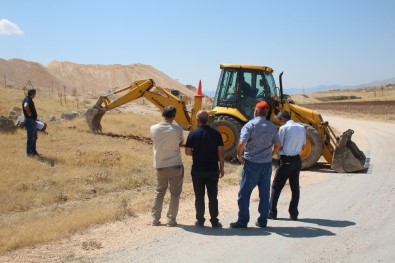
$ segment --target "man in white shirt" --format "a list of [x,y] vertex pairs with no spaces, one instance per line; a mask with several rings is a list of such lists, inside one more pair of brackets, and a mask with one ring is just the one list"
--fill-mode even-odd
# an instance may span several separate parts
[[182,162],[180,148],[183,142],[183,129],[179,126],[172,123],[176,115],[176,108],[173,106],[166,106],[162,113],[163,121],[150,127],[150,131],[153,142],[153,166],[156,170],[157,185],[152,208],[151,213],[153,219],[152,226],[158,226],[162,223],[160,221],[164,197],[168,187],[171,195],[167,216],[168,219],[167,226],[176,226],[177,224],[176,218],[178,213],[180,196],[181,195],[184,175],[184,168]]
[[282,190],[287,180],[289,180],[289,184],[292,192],[292,196],[288,211],[292,220],[297,220],[299,212],[298,210],[298,206],[300,195],[299,176],[302,163],[300,156],[301,151],[306,142],[306,132],[304,126],[291,120],[290,115],[287,111],[281,111],[276,115],[282,125],[279,130],[279,134],[281,145],[282,145],[279,152],[280,156],[279,165],[276,171],[274,179],[272,183],[271,191],[270,204],[269,219],[277,219],[277,204]]

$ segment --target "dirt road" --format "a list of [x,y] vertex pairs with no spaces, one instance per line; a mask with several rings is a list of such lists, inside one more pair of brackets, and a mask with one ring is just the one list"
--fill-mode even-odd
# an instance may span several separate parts
[[340,174],[323,167],[310,171],[304,171],[301,176],[302,183],[299,221],[288,221],[287,207],[289,198],[289,191],[284,191],[280,198],[278,220],[270,220],[268,229],[255,228],[254,222],[257,217],[257,196],[255,191],[251,203],[251,221],[247,230],[229,229],[229,223],[237,219],[237,186],[220,189],[220,213],[224,229],[199,228],[193,227],[194,220],[193,197],[181,204],[180,211],[179,226],[174,228],[149,226],[149,215],[143,215],[125,222],[117,222],[101,227],[83,235],[76,235],[69,239],[57,243],[31,249],[24,249],[0,258],[0,261],[15,262],[240,262],[395,262],[395,159],[395,149],[394,124],[325,116],[332,126],[341,131],[352,127],[355,131],[353,139],[370,160],[369,168],[365,173]]
[[210,228],[199,229],[189,225],[183,225],[150,238],[137,245],[121,248],[96,259],[99,262],[250,262],[395,262],[395,159],[395,151],[394,124],[378,123],[367,121],[346,119],[329,116],[325,118],[339,131],[352,126],[355,131],[354,139],[370,160],[370,168],[364,173],[338,174],[325,170],[317,170],[312,173],[322,177],[322,173],[328,173],[319,183],[313,184],[302,189],[300,208],[300,220],[296,222],[288,220],[287,208],[288,192],[281,196],[279,220],[270,221],[267,229],[256,228],[253,223],[257,217],[257,201],[251,203],[252,221],[248,230],[236,230],[228,228],[229,223],[235,220],[237,215],[235,211],[226,214],[222,221],[226,228],[214,230]]

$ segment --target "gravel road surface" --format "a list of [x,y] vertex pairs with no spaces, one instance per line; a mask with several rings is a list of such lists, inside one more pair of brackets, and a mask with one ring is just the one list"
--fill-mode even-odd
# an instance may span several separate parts
[[223,229],[197,228],[191,225],[184,225],[158,233],[139,244],[121,247],[96,259],[95,262],[395,262],[395,159],[395,124],[348,119],[326,115],[325,119],[335,128],[341,132],[349,128],[356,130],[353,139],[368,158],[369,168],[364,172],[347,174],[335,173],[327,169],[319,169],[309,172],[323,179],[319,182],[302,188],[299,220],[295,222],[288,219],[287,207],[289,198],[289,191],[285,191],[280,198],[279,220],[270,220],[268,228],[262,229],[255,227],[254,222],[258,215],[256,199],[251,202],[251,221],[247,230],[230,229],[228,224],[237,218],[237,210],[222,215]]

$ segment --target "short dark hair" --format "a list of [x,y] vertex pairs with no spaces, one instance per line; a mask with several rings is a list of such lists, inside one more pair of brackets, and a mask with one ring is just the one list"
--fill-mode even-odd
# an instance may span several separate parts
[[277,118],[279,118],[277,119],[284,118],[288,120],[292,119],[291,118],[289,112],[285,111],[286,110],[282,110],[277,114]]
[[28,96],[30,96],[36,93],[36,89],[32,88],[33,89],[28,89],[28,93],[27,91]]
[[167,119],[174,118],[176,115],[176,108],[174,106],[170,105],[170,106],[165,107],[162,113],[162,116],[165,118],[169,118]]
[[197,115],[197,120],[202,124],[207,124],[209,120],[209,116],[207,112],[208,111],[202,110],[198,112]]

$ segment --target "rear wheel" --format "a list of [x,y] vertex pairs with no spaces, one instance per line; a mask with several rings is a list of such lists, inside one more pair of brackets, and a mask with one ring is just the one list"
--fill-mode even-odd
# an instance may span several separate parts
[[311,126],[304,124],[303,124],[305,128],[306,132],[306,143],[301,152],[302,165],[302,169],[306,169],[316,164],[322,154],[323,145],[323,141],[320,136],[317,130],[315,129]]
[[221,134],[224,143],[225,157],[226,160],[235,160],[237,153],[237,146],[239,141],[241,128],[242,128],[242,123],[236,119],[232,117],[225,115],[218,115],[220,116],[215,116],[214,120],[211,124],[211,128],[212,127],[218,130]]

